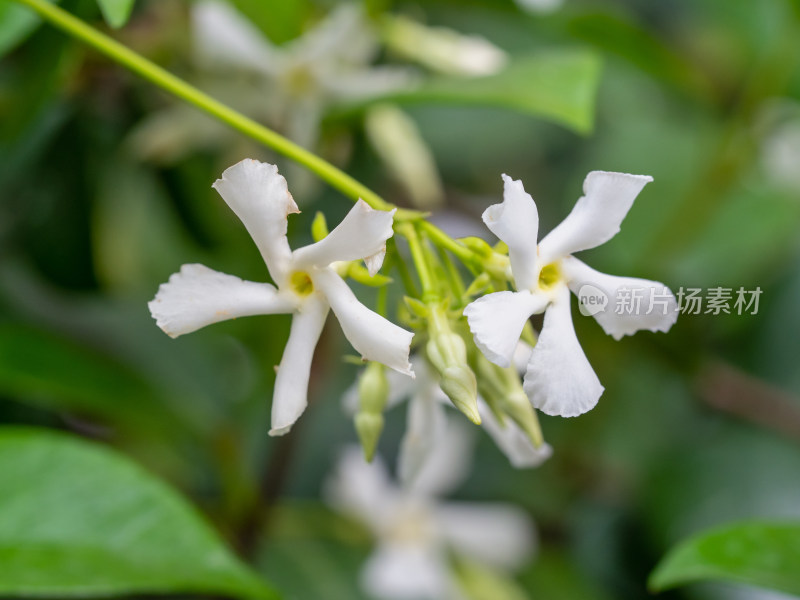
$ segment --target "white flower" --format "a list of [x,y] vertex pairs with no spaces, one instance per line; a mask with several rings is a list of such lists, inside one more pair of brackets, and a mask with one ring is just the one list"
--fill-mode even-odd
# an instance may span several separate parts
[[192,4],[192,18],[197,58],[201,64],[226,71],[232,69],[248,71],[266,82],[262,104],[270,110],[269,122],[281,124],[289,138],[305,147],[314,147],[325,108],[333,102],[366,98],[407,86],[415,80],[412,72],[404,68],[370,65],[379,50],[378,41],[360,6],[352,2],[341,3],[322,22],[299,38],[281,47],[275,46],[251,23],[229,4],[215,0],[201,0]]
[[409,599],[454,600],[463,598],[448,561],[448,553],[455,553],[492,567],[508,571],[523,565],[531,556],[534,546],[533,527],[524,513],[514,506],[497,503],[440,502],[439,498],[460,483],[468,466],[468,441],[455,420],[444,437],[440,437],[435,460],[429,462],[423,477],[430,486],[410,490],[394,485],[379,457],[371,464],[366,463],[357,447],[343,453],[333,478],[327,482],[326,495],[335,508],[364,523],[376,539],[377,545],[362,571],[362,584],[368,594],[381,599]]
[[595,406],[603,389],[574,335],[568,292],[583,295],[582,288],[607,302],[603,310],[591,311],[605,332],[617,339],[643,329],[666,332],[677,319],[677,305],[674,295],[661,283],[649,280],[612,276],[596,272],[571,254],[601,245],[614,236],[639,192],[652,177],[597,171],[589,173],[584,183],[584,193],[566,219],[537,244],[538,214],[534,201],[524,190],[521,182],[504,175],[504,203],[491,206],[483,213],[483,220],[491,231],[506,243],[517,292],[505,291],[483,296],[466,307],[464,312],[477,345],[489,360],[501,366],[508,366],[525,322],[533,314],[545,311],[544,325],[527,367],[524,387],[535,407],[548,414],[568,417],[583,414]]
[[381,267],[387,239],[392,236],[393,211],[376,211],[360,200],[334,230],[321,241],[291,252],[286,236],[288,214],[300,212],[276,166],[247,159],[227,169],[213,186],[243,223],[256,244],[277,287],[266,283],[255,283],[214,271],[200,264],[186,264],[160,287],[149,308],[159,327],[173,338],[213,323],[242,316],[293,313],[290,335],[277,373],[272,410],[272,436],[286,433],[305,409],[312,356],[330,308],[336,315],[348,340],[366,359],[380,362],[402,373],[414,377],[408,358],[412,333],[400,328],[361,304],[331,265],[336,262],[364,259],[373,275]]
[[[440,387],[426,360],[418,355],[410,358],[416,376],[414,380],[388,372],[389,394],[386,410],[408,399],[408,404],[405,432],[401,442],[398,464],[398,479],[408,489],[426,489],[429,485],[424,479],[428,463],[433,460],[439,440],[446,435],[452,404]],[[551,456],[552,448],[545,443],[537,449],[520,427],[509,418],[501,425],[485,401],[478,396],[478,406],[482,426],[515,468],[536,468]],[[354,415],[358,407],[358,389],[355,385],[346,391],[343,400],[345,411]],[[527,357],[525,350],[520,348],[520,353]],[[520,342],[528,351],[531,347]]]

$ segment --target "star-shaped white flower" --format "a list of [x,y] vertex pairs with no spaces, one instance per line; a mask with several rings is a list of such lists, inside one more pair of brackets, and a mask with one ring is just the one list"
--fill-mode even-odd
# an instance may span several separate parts
[[326,496],[335,508],[364,523],[378,543],[361,572],[362,585],[370,596],[390,600],[404,599],[449,600],[463,599],[448,556],[453,553],[502,571],[511,571],[527,563],[534,549],[535,540],[532,524],[523,511],[509,504],[491,503],[443,502],[440,498],[461,483],[469,467],[469,440],[459,421],[450,421],[450,427],[439,440],[437,450],[422,476],[427,485],[409,489],[395,485],[378,456],[370,465],[364,461],[359,449],[352,448],[343,453],[333,477],[327,483]]
[[329,235],[317,243],[292,251],[286,237],[288,215],[299,211],[282,176],[274,165],[246,159],[227,169],[213,186],[243,223],[257,246],[276,285],[246,281],[197,264],[186,264],[163,285],[148,306],[159,327],[172,337],[191,332],[210,324],[242,316],[293,313],[290,335],[277,374],[273,399],[271,436],[285,434],[305,409],[312,357],[329,310],[333,310],[347,339],[365,359],[374,360],[413,377],[408,355],[413,334],[397,326],[361,304],[332,266],[337,261],[365,260],[371,273],[375,274],[382,264],[386,240],[392,236],[393,211],[376,211],[360,200]]
[[544,325],[527,367],[524,384],[525,390],[535,407],[548,414],[569,417],[583,414],[595,406],[603,390],[575,335],[570,309],[569,292],[607,302],[603,309],[587,307],[607,334],[617,339],[643,329],[666,332],[677,319],[677,305],[674,295],[661,282],[608,275],[595,271],[571,254],[601,245],[615,235],[639,192],[653,178],[646,176],[594,171],[584,181],[584,193],[566,219],[538,243],[538,212],[532,197],[525,192],[521,183],[504,175],[504,203],[491,206],[483,213],[483,220],[491,231],[507,244],[517,292],[505,291],[485,295],[467,306],[464,312],[477,345],[489,360],[501,366],[508,366],[525,322],[531,315],[545,311]]

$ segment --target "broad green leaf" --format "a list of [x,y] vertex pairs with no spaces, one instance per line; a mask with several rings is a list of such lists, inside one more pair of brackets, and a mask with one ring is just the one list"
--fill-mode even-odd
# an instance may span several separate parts
[[168,487],[125,458],[101,446],[59,433],[27,428],[5,428],[0,431],[0,482],[0,596],[99,596],[157,593],[200,593],[254,599],[271,599],[277,596],[224,546],[219,537],[191,506]]
[[428,102],[502,107],[530,114],[557,122],[581,133],[588,133],[593,129],[595,101],[600,72],[600,61],[597,55],[588,51],[558,51],[538,54],[534,56],[514,59],[502,72],[490,76],[473,78],[451,77],[434,77],[410,91],[391,94],[388,99],[403,103],[424,103]]
[[33,11],[10,0],[0,0],[0,57],[11,50],[37,28],[40,23],[40,21]]
[[652,590],[660,591],[693,582],[713,580],[741,583],[800,595],[800,523],[746,522],[702,533],[683,542],[669,552],[651,575],[649,585]]
[[105,20],[112,28],[121,28],[128,20],[130,16],[135,0],[96,0],[99,6]]
[[173,417],[147,382],[134,371],[107,356],[49,332],[21,324],[0,323],[0,393],[51,409],[69,411],[109,420],[118,425],[134,429],[157,422],[165,426]]

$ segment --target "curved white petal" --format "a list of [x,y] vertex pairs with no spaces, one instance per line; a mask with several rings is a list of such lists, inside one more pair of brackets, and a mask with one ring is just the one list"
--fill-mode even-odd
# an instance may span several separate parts
[[463,312],[467,319],[476,344],[488,360],[502,367],[509,367],[525,323],[532,314],[541,312],[547,305],[548,299],[542,296],[531,294],[528,290],[518,292],[503,291],[482,296],[468,305]]
[[324,293],[341,326],[345,336],[357,351],[361,353],[364,359],[376,361],[400,372],[414,377],[409,360],[410,344],[414,333],[405,330],[369,309],[360,302],[339,275],[329,268],[312,270],[311,275],[314,285]]
[[273,398],[271,427],[269,434],[273,436],[286,434],[307,406],[307,396],[311,365],[315,348],[322,331],[329,308],[327,303],[322,295],[314,294],[308,298],[293,316],[290,333],[277,373]]
[[549,459],[552,454],[552,449],[546,442],[537,449],[532,443],[529,438],[512,419],[507,418],[504,426],[499,422],[483,399],[479,398],[479,410],[482,420],[482,425],[498,447],[506,456],[514,467],[519,469],[537,467]]
[[588,174],[584,182],[584,194],[578,201],[569,215],[540,242],[540,259],[544,265],[573,253],[598,246],[606,242],[619,232],[621,223],[630,209],[635,199],[645,185],[653,179],[649,176],[599,171],[593,171]]
[[360,198],[338,226],[320,241],[296,250],[293,255],[294,263],[298,268],[325,267],[336,261],[349,261],[367,258],[371,259],[375,255],[384,251],[386,242],[393,234],[392,226],[395,209],[388,211],[375,210]]
[[372,597],[382,600],[451,600],[457,597],[450,571],[443,553],[436,548],[431,546],[407,543],[383,543],[368,559],[361,575],[363,586]]
[[287,52],[291,54],[294,60],[330,69],[331,63],[356,66],[365,65],[371,60],[378,48],[376,37],[361,7],[355,2],[343,2],[338,4],[317,25],[287,46]]
[[571,417],[583,414],[595,406],[604,389],[593,370],[581,348],[574,331],[570,309],[568,288],[564,286],[558,293],[558,297],[545,313],[543,329],[533,350],[524,380],[524,388],[535,407],[547,414],[555,416]]
[[526,564],[531,557],[535,547],[535,538],[533,524],[524,511],[510,504],[490,503],[451,503],[438,506],[436,517],[446,540],[456,551],[487,565],[511,570]]
[[420,74],[412,68],[395,66],[373,66],[365,69],[343,71],[339,70],[320,71],[318,74],[320,85],[333,97],[340,100],[355,101],[368,99],[384,95],[400,90],[407,91],[416,87],[422,80]]
[[596,271],[574,257],[569,257],[562,262],[563,269],[571,290],[585,303],[581,296],[607,298],[607,304],[600,309],[600,305],[588,306],[586,310],[596,319],[606,333],[618,340],[643,329],[665,332],[676,322],[678,315],[677,300],[671,291],[661,282],[636,278],[612,276]]
[[277,166],[251,159],[245,159],[225,170],[222,175],[213,185],[228,205],[243,223],[259,249],[273,279],[281,288],[291,257],[291,253],[286,236],[288,214],[300,212],[288,190],[286,180],[278,173]]
[[242,15],[228,3],[214,0],[200,0],[191,4],[191,14],[194,42],[194,51],[199,61],[212,67],[235,68],[245,67],[256,71],[274,75],[279,67],[279,55],[263,34]]
[[295,309],[290,298],[281,295],[273,285],[246,281],[234,276],[218,272],[200,264],[184,264],[180,271],[172,275],[167,283],[161,285],[154,299],[148,303],[151,314],[163,331],[174,338],[217,322],[244,316],[289,313]]
[[406,421],[406,429],[401,442],[397,466],[398,478],[403,486],[407,488],[414,487],[428,460],[436,450],[437,441],[446,435],[446,422],[445,407],[435,398],[423,389],[409,399]]
[[537,262],[538,211],[532,197],[525,192],[521,181],[512,179],[504,173],[504,199],[502,203],[493,205],[486,209],[482,216],[484,222],[491,231],[508,246],[512,272],[518,290],[535,289],[538,277]]
[[370,276],[374,277],[380,270],[384,262],[386,251],[385,245],[378,252],[370,256],[364,258],[365,265]]

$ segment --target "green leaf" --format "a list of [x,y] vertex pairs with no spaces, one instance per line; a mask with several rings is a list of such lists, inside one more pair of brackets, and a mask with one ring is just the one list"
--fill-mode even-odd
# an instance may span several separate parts
[[121,28],[129,19],[135,0],[96,0],[99,6],[105,20],[112,28]]
[[130,461],[101,446],[58,433],[26,428],[5,428],[0,431],[0,532],[0,596],[98,596],[159,593],[201,593],[253,599],[270,599],[278,597],[226,548],[212,528],[175,492]]
[[11,50],[21,42],[37,28],[41,22],[33,11],[10,0],[0,0],[0,56],[2,56]]
[[800,523],[746,522],[702,533],[683,542],[669,552],[651,575],[649,585],[652,590],[660,591],[693,582],[712,580],[734,582],[762,587],[793,594],[800,594],[800,571],[797,567],[800,563]]
[[309,1],[305,0],[233,0],[233,4],[274,43],[282,44],[294,39],[301,35],[304,21],[310,11]]
[[386,99],[400,103],[443,103],[467,105],[493,106],[515,110],[554,121],[585,134],[591,132],[594,124],[594,110],[601,65],[598,55],[589,51],[554,51],[515,59],[501,72],[491,76],[471,78],[455,77],[433,77],[418,87],[410,90],[389,95]]
[[174,424],[176,417],[167,410],[166,404],[143,378],[134,371],[107,356],[49,332],[21,324],[0,323],[0,393],[50,409],[71,411],[109,420],[120,426],[134,430],[148,426]]

